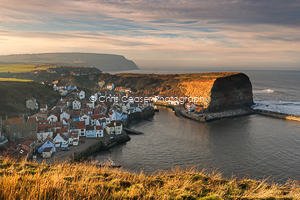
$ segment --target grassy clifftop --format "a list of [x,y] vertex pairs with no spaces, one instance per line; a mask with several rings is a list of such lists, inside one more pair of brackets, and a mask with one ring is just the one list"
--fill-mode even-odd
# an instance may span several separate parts
[[14,160],[9,159],[5,160],[0,160],[0,199],[246,199],[300,199],[300,189],[298,181],[289,181],[285,186],[272,183],[267,183],[264,181],[257,181],[245,178],[243,179],[234,178],[230,179],[223,179],[219,173],[206,174],[204,171],[199,172],[193,168],[189,168],[181,169],[178,167],[170,171],[159,171],[153,175],[137,174],[133,174],[121,169],[98,168],[90,163],[78,164],[59,163],[51,165],[21,162],[17,164]]

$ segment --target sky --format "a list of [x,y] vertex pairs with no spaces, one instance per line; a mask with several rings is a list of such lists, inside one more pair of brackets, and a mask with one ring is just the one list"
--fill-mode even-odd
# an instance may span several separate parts
[[294,0],[143,0],[9,0],[0,0],[0,55],[33,53],[73,52],[105,53],[123,55],[128,59],[133,61],[140,67],[236,67],[248,69],[253,68],[277,68],[281,69],[293,68],[300,69],[300,0]]

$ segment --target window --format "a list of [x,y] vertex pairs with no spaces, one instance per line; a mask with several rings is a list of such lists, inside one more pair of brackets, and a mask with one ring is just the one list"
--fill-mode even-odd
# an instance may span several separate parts
[[81,129],[82,132],[84,132],[84,129]]

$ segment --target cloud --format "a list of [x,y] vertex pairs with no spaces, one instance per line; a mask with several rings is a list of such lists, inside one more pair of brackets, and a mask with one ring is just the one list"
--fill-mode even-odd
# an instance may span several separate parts
[[299,63],[300,17],[300,2],[296,0],[208,0],[83,0],[51,0],[1,0],[0,5],[0,54],[76,51],[123,54],[131,59],[145,63],[154,59],[175,64],[180,61],[194,65],[198,62],[219,64],[248,62],[257,64],[266,62],[273,63],[279,62],[294,63]]

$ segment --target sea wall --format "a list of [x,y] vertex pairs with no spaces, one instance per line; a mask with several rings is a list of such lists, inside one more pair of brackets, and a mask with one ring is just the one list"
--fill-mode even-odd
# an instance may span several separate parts
[[126,132],[123,132],[123,134],[116,136],[113,138],[102,141],[102,140],[90,146],[86,149],[74,155],[73,160],[76,161],[80,161],[87,158],[95,153],[99,151],[107,150],[115,146],[116,145],[124,143],[130,141],[131,138],[128,136]]
[[271,111],[256,109],[255,110],[251,110],[255,113],[256,113],[264,115],[273,117],[281,119],[289,120],[293,121],[297,121],[300,122],[300,116],[294,115],[292,115],[281,113]]

